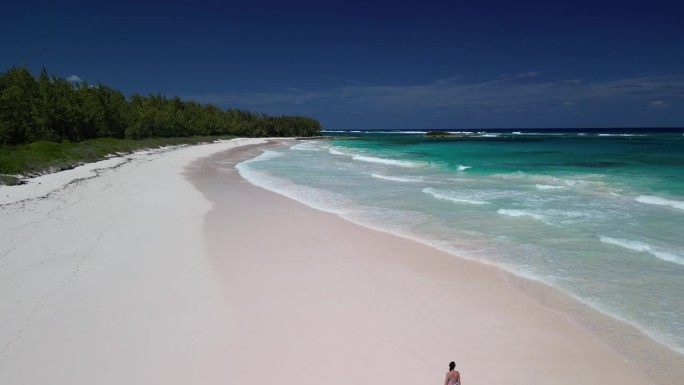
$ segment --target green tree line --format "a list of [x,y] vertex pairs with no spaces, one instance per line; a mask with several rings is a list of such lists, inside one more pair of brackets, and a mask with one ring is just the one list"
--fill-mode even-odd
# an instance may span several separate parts
[[73,85],[67,79],[48,75],[44,68],[36,78],[26,67],[13,67],[0,74],[0,144],[8,145],[29,143],[41,140],[56,141],[67,140],[76,142],[88,139],[107,137],[123,139],[132,139],[224,135],[231,135],[247,137],[276,136],[314,136],[320,134],[320,123],[314,119],[302,116],[272,116],[262,113],[256,113],[241,109],[221,109],[211,104],[202,104],[192,101],[184,101],[176,96],[169,98],[160,94],[144,96],[137,93],[127,99],[119,90],[101,84],[89,85],[84,81]]

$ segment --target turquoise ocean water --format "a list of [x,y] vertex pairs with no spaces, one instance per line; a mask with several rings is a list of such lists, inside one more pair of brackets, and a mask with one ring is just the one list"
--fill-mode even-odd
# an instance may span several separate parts
[[542,132],[469,132],[457,137],[428,138],[421,132],[327,132],[347,138],[299,142],[290,148],[269,149],[257,158],[241,163],[238,167],[242,176],[255,184],[361,224],[420,240],[456,255],[497,265],[515,274],[554,286],[596,309],[639,328],[655,340],[684,354],[684,137],[681,132],[660,133]]

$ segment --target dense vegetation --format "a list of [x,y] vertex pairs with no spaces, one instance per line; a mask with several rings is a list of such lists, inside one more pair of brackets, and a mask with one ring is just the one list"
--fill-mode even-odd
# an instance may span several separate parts
[[36,78],[25,68],[14,67],[0,74],[0,184],[15,184],[21,181],[9,174],[33,175],[73,167],[81,163],[99,160],[110,154],[168,145],[199,143],[222,137],[301,136],[316,136],[320,134],[320,125],[317,120],[301,116],[272,116],[240,109],[223,110],[213,105],[181,100],[178,96],[169,98],[159,94],[144,96],[136,93],[127,99],[120,91],[101,84],[91,86],[84,82],[73,84],[66,79],[47,75],[44,68]]
[[54,141],[70,140],[74,142],[96,138],[138,139],[160,137],[186,137],[202,135],[267,136],[311,136],[320,134],[320,123],[314,119],[300,116],[271,116],[239,109],[223,110],[211,104],[202,104],[191,101],[184,101],[177,97],[168,98],[160,94],[144,96],[135,93],[128,100],[120,91],[101,84],[89,85],[83,81],[73,85],[66,79],[48,75],[45,69],[35,78],[28,69],[14,67],[0,74],[0,145],[24,144],[41,140]]

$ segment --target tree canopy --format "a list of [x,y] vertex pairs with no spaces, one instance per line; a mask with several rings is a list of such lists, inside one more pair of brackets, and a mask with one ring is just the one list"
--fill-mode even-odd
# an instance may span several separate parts
[[267,136],[314,136],[320,134],[321,127],[318,121],[309,117],[289,115],[274,116],[240,109],[221,109],[211,104],[202,104],[192,101],[184,101],[176,96],[169,98],[160,94],[144,96],[136,93],[127,99],[119,90],[101,84],[90,85],[85,82],[70,83],[67,79],[48,75],[44,68],[36,78],[26,67],[13,67],[0,74],[0,144],[20,144],[43,140],[57,141],[64,140],[77,141],[102,137],[133,139],[160,137],[179,137],[217,135],[230,135],[250,137]]

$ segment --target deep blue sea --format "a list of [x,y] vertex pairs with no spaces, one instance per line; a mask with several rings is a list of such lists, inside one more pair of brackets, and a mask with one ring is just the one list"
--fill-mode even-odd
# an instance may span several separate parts
[[303,141],[291,147],[267,150],[261,156],[238,165],[243,177],[260,186],[364,225],[416,239],[465,258],[494,264],[510,272],[556,287],[591,307],[641,329],[653,339],[684,354],[684,137],[681,130],[662,134],[649,131],[500,131],[464,132],[452,137],[426,137],[425,131],[355,132],[323,132],[339,139]]

